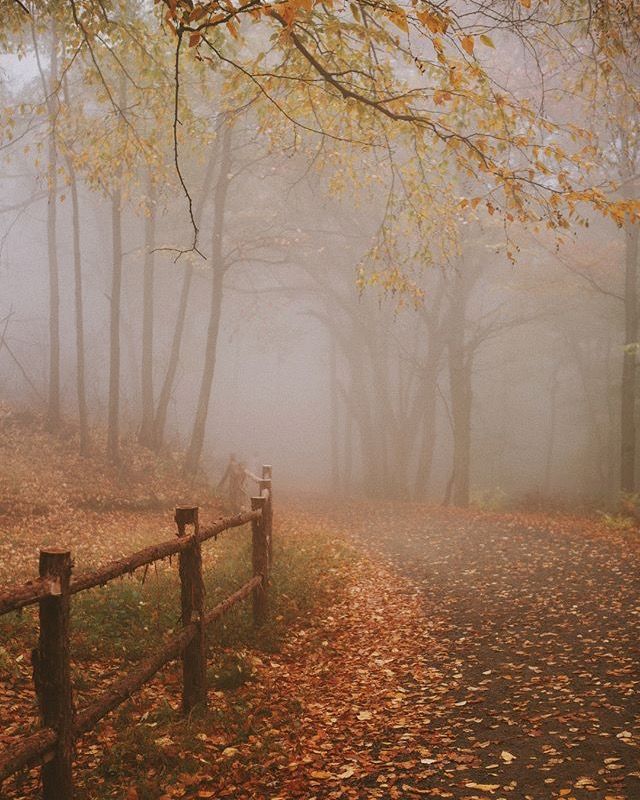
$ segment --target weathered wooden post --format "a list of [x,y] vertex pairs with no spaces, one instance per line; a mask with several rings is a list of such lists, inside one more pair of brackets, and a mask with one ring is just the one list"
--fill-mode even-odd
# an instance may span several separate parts
[[272,485],[272,480],[263,478],[259,480],[260,496],[264,497],[266,501],[263,508],[263,518],[267,550],[267,563],[266,578],[268,582],[270,577],[272,558],[272,501],[271,497]]
[[191,543],[179,556],[179,571],[181,586],[181,617],[183,628],[194,622],[198,627],[196,635],[185,648],[182,655],[183,681],[183,689],[182,706],[184,713],[188,714],[197,704],[206,705],[207,699],[206,670],[206,642],[203,622],[205,593],[202,569],[201,545],[198,536],[198,507],[183,506],[175,508],[175,518],[179,537],[186,536],[186,525],[193,525],[193,535]]
[[72,766],[74,746],[73,730],[74,724],[74,713],[70,666],[70,599],[69,588],[72,564],[70,551],[56,548],[40,550],[39,567],[40,577],[49,580],[50,595],[39,601],[39,644],[33,655],[34,679],[43,725],[56,731],[58,737],[53,756],[43,764],[42,771],[43,800],[72,800],[73,794]]
[[263,514],[256,520],[252,520],[252,559],[254,576],[262,576],[262,582],[253,589],[253,617],[255,626],[259,627],[266,621],[268,614],[268,544],[266,536],[265,513],[265,507],[267,503],[267,497],[251,497],[251,507],[253,511],[260,510]]
[[267,514],[268,518],[268,527],[267,534],[268,540],[269,574],[270,574],[273,561],[273,502],[272,479],[272,465],[263,465],[262,470],[262,481],[268,481],[269,498]]
[[246,477],[245,469],[243,465],[234,459],[231,460],[229,468],[229,504],[231,511],[235,514],[241,510],[243,503],[244,488]]

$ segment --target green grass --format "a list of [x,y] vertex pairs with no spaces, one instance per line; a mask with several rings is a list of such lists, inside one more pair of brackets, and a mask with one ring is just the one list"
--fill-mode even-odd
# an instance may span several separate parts
[[[197,734],[203,730],[242,731],[246,729],[245,710],[235,690],[252,680],[256,654],[278,652],[292,624],[300,624],[315,607],[330,603],[340,585],[343,566],[352,556],[346,546],[325,536],[280,538],[276,529],[270,598],[270,619],[259,631],[253,627],[250,598],[235,607],[208,629],[208,675],[210,689],[228,693],[234,700],[223,716],[213,708],[186,719],[164,699],[148,711],[144,721],[133,725],[129,704],[120,707],[108,720],[117,732],[114,743],[90,770],[78,769],[78,800],[122,797],[122,786],[136,786],[140,800],[159,797],[158,780],[198,767],[197,756],[210,758]],[[173,564],[114,581],[104,587],[80,593],[72,598],[72,650],[74,687],[79,708],[99,694],[98,681],[108,681],[154,651],[169,631],[179,628],[180,607],[178,571],[175,559]],[[218,542],[204,543],[206,603],[209,609],[251,578],[250,531],[236,529],[225,534]],[[37,609],[31,607],[20,614],[0,616],[0,680],[12,687],[20,676],[23,687],[30,682],[29,650],[37,643]],[[180,682],[171,689],[178,709],[180,697]],[[172,740],[176,746],[157,746],[164,736]]]

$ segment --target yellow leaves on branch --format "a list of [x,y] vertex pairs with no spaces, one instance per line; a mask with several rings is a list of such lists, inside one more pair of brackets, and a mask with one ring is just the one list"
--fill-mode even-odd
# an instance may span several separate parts
[[389,12],[387,16],[390,20],[394,24],[401,30],[406,33],[408,33],[408,22],[407,18],[406,13],[402,8],[396,7],[393,11]]
[[469,56],[473,55],[475,42],[472,36],[466,35],[461,37],[460,41],[463,49]]
[[287,2],[279,3],[273,6],[273,12],[281,17],[287,27],[291,27],[300,13],[301,12],[309,13],[313,10],[314,0],[287,0]]
[[448,101],[452,99],[451,93],[445,90],[436,90],[433,95],[433,100],[436,105],[441,105]]
[[434,34],[441,33],[446,33],[449,23],[448,19],[433,10],[422,10],[417,12],[416,16],[421,23],[426,26],[429,31]]

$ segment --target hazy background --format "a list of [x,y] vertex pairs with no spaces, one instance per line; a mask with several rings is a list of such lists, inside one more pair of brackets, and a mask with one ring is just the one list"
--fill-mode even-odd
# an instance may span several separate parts
[[[456,419],[455,382],[466,381],[467,420],[458,415],[458,436],[468,435],[469,476],[469,499],[487,505],[546,502],[607,504],[616,496],[619,479],[619,401],[624,338],[623,293],[625,231],[591,213],[588,226],[568,235],[560,248],[552,234],[518,231],[516,264],[507,259],[502,223],[484,214],[471,221],[461,215],[455,224],[461,245],[430,263],[412,262],[411,278],[424,294],[419,302],[378,285],[358,286],[359,270],[379,232],[384,215],[385,187],[334,191],[330,182],[311,168],[305,153],[282,153],[258,133],[258,122],[249,116],[234,124],[231,147],[232,179],[226,201],[223,249],[240,257],[226,269],[215,372],[202,458],[204,470],[218,476],[232,451],[249,465],[272,462],[280,483],[292,489],[312,489],[456,502],[452,481]],[[0,348],[0,398],[13,404],[46,411],[48,361],[47,191],[44,122],[32,125],[1,164],[0,318],[7,347]],[[169,353],[183,272],[192,258],[194,272],[179,363],[169,405],[164,448],[176,454],[186,447],[198,399],[211,297],[212,259],[157,251],[154,266],[154,390],[158,393]],[[107,419],[109,318],[112,263],[112,213],[109,197],[79,181],[87,370],[86,385],[91,426],[104,427]],[[140,428],[144,237],[144,177],[134,179],[120,210],[123,233],[121,336],[121,434],[135,436]],[[60,283],[61,395],[63,415],[72,421],[76,414],[74,300],[71,206],[63,165],[57,188],[57,243]],[[160,183],[155,207],[157,247],[185,245],[191,236],[181,192]],[[3,56],[1,91],[8,103],[40,92],[34,60]],[[202,251],[210,256],[216,175],[205,188],[200,238]],[[184,168],[194,199],[202,193],[206,159],[202,153]]]

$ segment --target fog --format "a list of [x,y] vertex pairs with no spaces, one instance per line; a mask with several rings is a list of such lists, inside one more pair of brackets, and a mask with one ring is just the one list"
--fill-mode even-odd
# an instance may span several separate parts
[[[537,223],[504,230],[503,219],[455,206],[456,198],[468,195],[469,181],[450,171],[434,181],[434,191],[452,191],[429,221],[410,229],[405,206],[389,209],[390,185],[384,157],[356,151],[350,173],[343,152],[320,152],[316,144],[283,137],[282,120],[268,128],[259,110],[232,118],[205,113],[206,136],[183,143],[182,171],[199,228],[199,252],[188,252],[193,230],[165,141],[162,170],[129,161],[116,189],[109,182],[121,156],[106,142],[120,124],[107,112],[91,111],[90,91],[82,112],[105,126],[103,164],[88,166],[81,141],[89,129],[66,118],[75,106],[62,97],[59,152],[51,154],[46,114],[33,111],[44,101],[33,50],[27,46],[24,59],[2,57],[2,97],[13,118],[2,167],[0,279],[0,399],[51,415],[51,246],[55,249],[59,282],[60,416],[71,426],[77,423],[77,307],[71,182],[77,185],[87,403],[90,428],[100,431],[118,421],[114,459],[120,437],[134,437],[180,461],[191,442],[189,471],[218,477],[232,451],[248,464],[271,463],[287,489],[490,506],[559,504],[605,507],[615,502],[620,486],[622,366],[631,348],[635,365],[635,333],[625,323],[625,258],[636,287],[638,226],[618,225],[587,205],[581,209],[581,224],[559,236]],[[186,272],[191,274],[174,380],[169,380],[166,424],[154,443],[145,432],[143,341],[152,348],[153,416],[166,380]],[[113,404],[113,328],[114,218],[121,227],[122,289],[116,324],[120,340],[116,411]],[[82,79],[71,72],[66,97],[83,95]],[[192,442],[197,408],[204,422],[202,448]],[[379,263],[388,240],[394,240],[396,262]],[[203,380],[209,334],[210,398]],[[153,327],[143,333],[144,306],[153,312]],[[576,126],[590,122],[576,104]],[[45,65],[51,54],[44,37],[41,58]],[[411,155],[398,144],[397,158]]]

